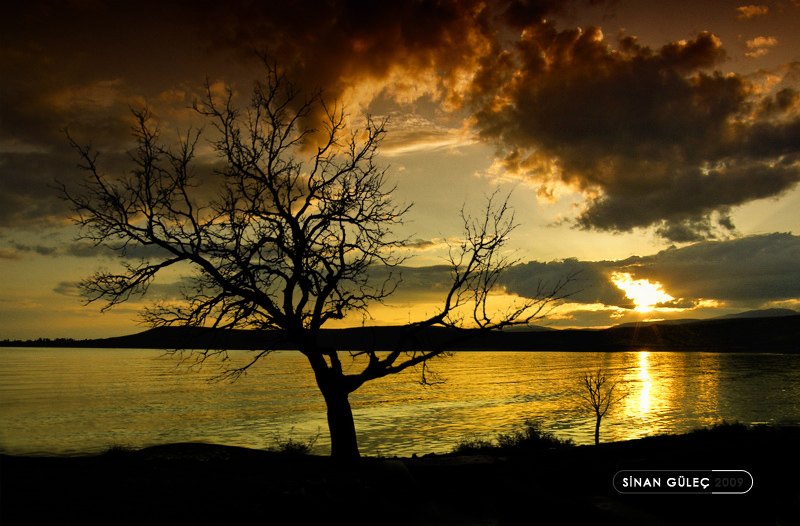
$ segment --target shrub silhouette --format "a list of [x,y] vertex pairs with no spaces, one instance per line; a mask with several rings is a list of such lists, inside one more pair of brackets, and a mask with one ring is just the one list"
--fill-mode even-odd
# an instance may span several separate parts
[[310,455],[320,435],[320,433],[304,442],[304,441],[297,440],[292,437],[292,432],[290,432],[288,439],[283,439],[282,435],[276,434],[274,437],[274,444],[267,447],[267,451],[299,456],[302,455]]
[[454,449],[453,453],[465,455],[473,454],[508,453],[522,454],[549,449],[575,446],[571,439],[562,439],[557,437],[552,433],[543,430],[540,422],[533,420],[526,420],[521,427],[506,433],[498,433],[496,446],[491,440],[476,438],[462,438]]
[[695,429],[689,432],[690,435],[701,436],[707,436],[712,435],[717,438],[739,436],[746,434],[749,430],[748,426],[737,421],[732,423],[723,420],[720,422],[716,423],[709,427]]
[[474,437],[462,437],[452,451],[453,453],[463,455],[474,455],[486,453],[490,453],[493,450],[497,449],[497,446],[490,440]]

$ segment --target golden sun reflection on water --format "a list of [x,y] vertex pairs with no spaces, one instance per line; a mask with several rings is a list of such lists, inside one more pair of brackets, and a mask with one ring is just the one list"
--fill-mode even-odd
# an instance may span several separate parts
[[[658,367],[663,356],[646,350],[642,350],[634,353],[626,353],[618,365],[626,372],[616,379],[619,388],[627,396],[619,404],[617,411],[611,410],[609,419],[608,438],[615,440],[628,440],[661,433],[666,431],[664,424],[659,417],[660,412],[673,404],[669,401],[681,396],[671,380],[658,374]],[[627,425],[614,425],[623,422]]]
[[614,440],[628,440],[660,433],[665,431],[663,424],[659,420],[658,415],[666,407],[672,405],[667,401],[675,397],[672,382],[658,375],[657,368],[661,357],[656,353],[642,350],[625,357],[624,362],[628,362],[628,372],[623,378],[619,379],[621,388],[627,393],[627,397],[621,402],[623,406],[619,412],[619,417],[628,422],[627,426],[609,430]]
[[628,440],[666,433],[673,432],[676,424],[676,415],[694,414],[695,427],[712,425],[719,421],[719,416],[709,416],[723,413],[719,400],[721,387],[720,382],[720,355],[713,353],[662,353],[643,350],[633,353],[624,353],[616,365],[621,374],[616,377],[618,387],[628,395],[609,412],[608,421],[604,421],[609,439],[618,440]]
[[[545,430],[583,445],[594,443],[594,417],[580,403],[582,373],[602,368],[626,395],[601,421],[601,442],[635,439],[650,435],[683,432],[724,420],[747,423],[769,421],[799,422],[800,355],[653,352],[643,349],[637,352],[463,352],[431,364],[446,382],[430,389],[419,386],[420,371],[411,370],[364,385],[350,396],[362,454],[403,455],[450,452],[462,437],[495,438],[498,433],[517,429],[528,418],[541,423]],[[292,352],[275,353],[253,367],[251,374],[233,383],[208,383],[209,370],[199,374],[176,370],[174,360],[159,359],[159,351],[83,349],[11,349],[0,352],[0,445],[18,454],[101,452],[112,443],[140,447],[157,443],[201,441],[258,448],[270,445],[276,436],[303,441],[319,435],[314,452],[323,455],[330,452],[324,403],[303,355]],[[231,359],[247,359],[249,354],[235,352]]]
[[639,353],[638,359],[639,371],[638,378],[642,384],[639,400],[639,412],[642,414],[646,414],[650,412],[651,401],[650,400],[650,394],[652,385],[652,381],[649,374],[649,365],[648,360],[650,352],[644,351]]

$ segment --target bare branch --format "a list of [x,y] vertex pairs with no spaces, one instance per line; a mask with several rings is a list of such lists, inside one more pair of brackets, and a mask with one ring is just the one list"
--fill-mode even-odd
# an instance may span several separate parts
[[[505,244],[517,225],[507,197],[489,196],[482,214],[471,216],[463,209],[464,241],[450,248],[449,262],[452,280],[439,313],[403,328],[393,350],[382,357],[375,350],[363,351],[369,361],[360,373],[345,375],[338,352],[321,341],[320,330],[327,323],[354,315],[369,316],[370,306],[388,300],[401,281],[394,269],[405,262],[407,241],[394,233],[411,207],[394,202],[394,188],[376,156],[386,132],[386,121],[367,117],[362,130],[350,130],[343,106],[326,101],[321,89],[305,93],[263,54],[264,77],[254,85],[247,108],[240,109],[231,87],[220,92],[206,80],[204,96],[192,104],[195,111],[211,123],[211,142],[220,163],[221,191],[211,200],[205,199],[193,172],[197,144],[204,130],[190,130],[185,140],[171,147],[163,142],[150,109],[132,109],[135,146],[129,154],[130,170],[115,178],[103,172],[92,144],[81,146],[65,131],[87,177],[76,191],[58,183],[60,194],[72,207],[83,238],[117,251],[122,259],[122,270],[97,272],[81,283],[89,302],[102,301],[104,310],[148,293],[153,282],[169,269],[192,268],[192,273],[183,279],[179,298],[157,302],[142,312],[142,319],[151,326],[185,326],[227,330],[236,328],[267,329],[293,344],[307,357],[328,406],[334,451],[358,452],[347,395],[367,381],[418,366],[425,386],[441,381],[429,367],[429,360],[446,355],[473,334],[469,328],[485,332],[533,322],[544,317],[563,296],[571,277],[549,287],[543,285],[536,298],[523,299],[501,312],[492,312],[488,302],[502,290],[499,279],[516,261],[506,251]],[[243,364],[232,364],[223,345],[210,345],[190,352],[171,351],[186,364],[196,368],[217,357],[225,364],[218,378],[235,380],[276,347],[267,341]],[[425,333],[434,326],[450,329],[454,336],[446,341],[429,341]],[[375,278],[374,268],[387,268],[382,278]],[[139,263],[129,263],[138,254]]]
[[[374,352],[368,365],[358,377],[361,382],[395,373],[422,364],[422,383],[429,386],[431,374],[427,361],[436,357],[446,357],[461,344],[483,333],[521,325],[529,325],[546,317],[565,298],[574,293],[567,288],[576,278],[575,274],[565,277],[553,284],[541,283],[534,298],[521,299],[502,311],[494,311],[487,305],[492,295],[500,292],[498,280],[506,270],[518,262],[503,251],[510,234],[517,226],[507,197],[501,200],[496,192],[488,197],[482,215],[472,217],[462,208],[462,217],[464,224],[464,238],[459,245],[450,247],[449,260],[452,281],[439,312],[424,320],[408,324],[398,339],[394,350],[380,360]],[[454,330],[453,336],[446,341],[433,343],[424,339],[425,332],[432,327],[441,327]]]
[[622,400],[627,397],[628,393],[621,393],[618,388],[618,383],[616,380],[609,378],[607,374],[602,368],[598,367],[595,373],[585,372],[581,381],[584,389],[579,396],[586,408],[594,413],[596,419],[595,430],[595,443],[599,445],[599,431],[602,418],[607,414],[610,408]]

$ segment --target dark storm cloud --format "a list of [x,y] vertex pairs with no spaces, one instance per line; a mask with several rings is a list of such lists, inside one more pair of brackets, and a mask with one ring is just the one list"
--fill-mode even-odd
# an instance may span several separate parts
[[402,266],[393,268],[381,267],[371,268],[369,274],[370,283],[374,286],[379,286],[384,282],[396,283],[397,287],[389,302],[393,304],[413,303],[430,301],[441,302],[449,290],[452,282],[451,268],[446,265],[433,265],[422,267],[410,267]]
[[[507,293],[532,298],[570,276],[575,277],[563,291],[576,319],[593,320],[601,325],[610,323],[609,314],[619,310],[633,310],[636,306],[614,282],[615,274],[628,274],[632,280],[649,280],[675,299],[659,306],[691,311],[711,304],[729,308],[744,309],[765,308],[776,302],[800,300],[800,236],[776,233],[723,241],[703,241],[679,248],[674,247],[648,256],[636,256],[616,261],[584,261],[569,259],[546,262],[533,261],[513,266],[504,273],[499,284]],[[395,278],[399,275],[403,278],[392,302],[422,302],[439,300],[448,289],[452,280],[449,267],[441,266],[392,268]],[[371,276],[376,283],[388,277],[389,269],[375,269]]]
[[75,158],[53,153],[29,152],[0,152],[0,227],[35,227],[63,222],[69,214],[69,208],[56,197],[55,191],[51,188],[56,177],[64,173],[64,167],[76,165]]
[[[266,51],[306,89],[324,87],[330,100],[341,97],[350,89],[364,89],[367,102],[392,80],[395,96],[409,98],[436,91],[469,68],[477,49],[482,49],[491,32],[479,2],[244,2],[48,2],[32,0],[5,5],[0,34],[2,49],[2,96],[0,100],[0,169],[2,173],[1,225],[7,227],[55,222],[66,210],[47,186],[55,177],[68,184],[80,179],[75,152],[63,151],[66,141],[62,131],[66,126],[83,145],[93,138],[102,151],[121,152],[130,147],[130,109],[147,103],[156,109],[163,130],[184,132],[192,122],[186,109],[197,96],[206,77],[214,84],[219,78],[231,84],[238,93],[246,95],[253,80],[260,75],[255,50]],[[434,80],[418,88],[424,76]]]
[[133,33],[134,11],[125,12],[99,2],[12,2],[5,6],[0,34],[2,39],[2,93],[0,103],[0,227],[37,227],[47,224],[64,224],[69,210],[51,188],[56,178],[66,182],[76,181],[81,175],[76,168],[78,158],[68,145],[64,130],[69,126],[84,145],[92,138],[101,140],[105,148],[119,151],[130,145],[130,105],[137,105],[137,95],[123,73],[131,75],[132,55],[149,54],[144,43],[126,43],[131,49],[126,52],[120,45],[120,38],[127,33]]
[[489,7],[477,0],[385,2],[307,0],[302,2],[196,1],[157,2],[73,1],[50,2],[33,0],[5,4],[0,35],[2,51],[2,96],[0,100],[0,148],[3,189],[0,226],[34,225],[54,220],[66,210],[46,187],[55,177],[68,184],[79,180],[74,152],[63,152],[66,141],[62,131],[67,126],[82,145],[93,139],[102,151],[121,152],[130,147],[130,107],[138,108],[146,103],[154,108],[163,130],[184,132],[197,118],[187,108],[198,95],[206,77],[213,84],[223,80],[245,97],[260,72],[256,51],[264,51],[304,89],[324,88],[327,99],[343,99],[356,110],[387,89],[394,98],[410,101],[425,95],[440,101],[450,97],[457,101],[461,78],[468,78],[478,57],[486,55],[498,30],[496,21],[511,5],[514,19],[526,20],[553,9],[559,2],[491,1]]
[[637,256],[619,261],[580,261],[572,259],[552,262],[532,262],[516,266],[508,271],[502,282],[509,292],[531,298],[540,280],[553,281],[578,271],[578,281],[574,282],[576,293],[568,300],[575,303],[596,304],[625,308],[634,307],[622,291],[613,284],[612,277],[615,272],[630,274],[633,280],[645,279],[662,285],[664,291],[675,298],[670,307],[690,308],[700,304],[701,300],[712,300],[731,307],[758,308],[772,302],[800,299],[800,235],[776,233],[767,235],[752,236],[726,241],[704,241],[680,248],[671,248],[649,256]]
[[[569,296],[567,300],[572,303],[595,304],[599,303],[623,307],[632,307],[631,301],[611,282],[611,274],[620,267],[620,262],[590,262],[567,259],[567,260],[548,262],[532,262],[515,265],[506,271],[498,284],[509,293],[528,298],[535,298],[543,290],[552,290],[557,283],[564,282],[570,275],[575,277],[561,292]],[[396,294],[392,296],[392,301],[421,301],[442,300],[452,284],[451,268],[445,264],[421,267],[376,268],[371,270],[370,277],[374,283],[380,283],[391,275],[400,280]]]
[[496,170],[518,175],[539,186],[540,195],[551,195],[559,184],[584,192],[587,204],[576,222],[581,228],[625,232],[637,227],[655,226],[662,235],[677,242],[710,238],[719,227],[726,231],[732,226],[726,212],[732,207],[760,198],[778,195],[800,182],[800,118],[794,89],[786,89],[773,96],[758,96],[758,87],[743,77],[712,71],[726,56],[719,40],[711,33],[701,33],[695,40],[669,43],[658,49],[640,46],[635,38],[621,35],[615,48],[608,44],[599,29],[557,31],[553,22],[528,28],[518,43],[517,61],[508,60],[515,73],[492,71],[490,77],[506,76],[492,97],[487,97],[483,76],[472,102],[483,106],[474,116],[475,128],[485,140],[498,144],[499,154]]
[[651,256],[641,258],[629,267],[634,278],[661,282],[669,293],[676,298],[695,299],[713,299],[743,306],[758,306],[762,303],[800,298],[800,237],[787,233],[775,233],[766,235],[751,236],[729,241],[708,241],[681,248],[672,248]]
[[372,2],[365,0],[307,0],[300,2],[287,2],[265,8],[261,3],[241,3],[231,10],[230,4],[210,3],[202,10],[194,11],[193,21],[211,35],[213,49],[231,51],[242,57],[252,57],[254,49],[263,50],[291,73],[293,79],[306,89],[322,87],[328,99],[343,100],[350,105],[368,105],[375,97],[386,96],[399,102],[411,102],[426,96],[450,110],[460,108],[464,101],[464,95],[479,84],[472,81],[476,71],[482,70],[490,90],[497,81],[485,72],[488,64],[500,63],[505,56],[502,41],[528,24],[540,22],[543,17],[561,13],[566,6],[604,3],[600,0],[420,0],[398,2]]
[[502,279],[502,284],[510,292],[524,297],[535,298],[541,286],[553,285],[569,276],[574,276],[574,280],[569,284],[565,293],[570,294],[567,300],[572,303],[595,304],[602,304],[611,306],[630,307],[631,303],[620,289],[611,283],[611,275],[618,265],[610,262],[588,262],[575,259],[567,259],[562,261],[544,262],[530,262],[513,267],[507,271]]
[[[6,7],[1,29],[3,86],[0,101],[0,148],[3,192],[1,227],[55,220],[65,209],[45,187],[55,176],[68,183],[79,179],[75,158],[63,150],[65,125],[80,139],[103,140],[103,150],[118,153],[130,147],[130,106],[152,105],[165,133],[185,130],[196,121],[187,107],[199,93],[203,79],[227,81],[244,97],[260,71],[254,50],[263,50],[305,88],[323,87],[329,100],[342,99],[357,113],[379,97],[404,103],[426,98],[448,111],[468,110],[473,132],[498,148],[496,169],[528,179],[547,197],[561,184],[584,193],[587,204],[575,223],[582,228],[617,232],[651,226],[675,241],[699,240],[733,228],[727,210],[757,198],[779,195],[800,181],[797,92],[790,87],[774,95],[762,95],[751,79],[714,72],[727,55],[717,38],[706,32],[691,40],[650,48],[623,34],[611,46],[598,29],[556,29],[560,14],[586,2],[494,0],[382,2],[308,0],[301,2],[13,2]],[[441,145],[449,144],[448,134],[438,129]]]
[[[191,13],[202,8],[199,3],[175,2],[58,1],[51,2],[33,0],[29,2],[11,2],[5,5],[0,23],[2,94],[0,98],[0,185],[3,189],[0,205],[0,227],[33,227],[64,224],[69,211],[51,187],[55,179],[73,187],[85,174],[76,168],[79,158],[68,146],[65,129],[83,146],[92,142],[102,153],[106,173],[118,175],[124,171],[127,150],[134,146],[130,128],[134,122],[130,108],[152,107],[165,139],[172,140],[195,123],[189,106],[199,93],[205,78],[216,74],[236,80],[239,64],[223,54],[212,52],[209,47],[210,33],[190,19]],[[245,86],[259,74],[251,60]]]

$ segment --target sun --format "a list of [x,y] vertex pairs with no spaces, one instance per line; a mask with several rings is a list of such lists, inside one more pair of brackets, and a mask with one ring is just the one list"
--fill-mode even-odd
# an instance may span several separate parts
[[611,277],[613,283],[620,289],[625,292],[626,297],[632,300],[636,306],[635,310],[639,312],[649,312],[654,310],[655,305],[674,300],[674,298],[662,290],[662,285],[659,283],[651,283],[648,279],[634,280],[629,273],[614,272]]

